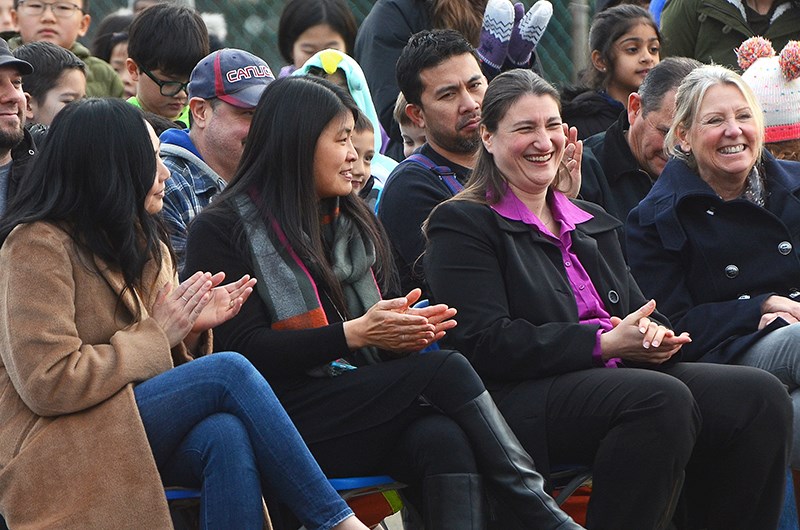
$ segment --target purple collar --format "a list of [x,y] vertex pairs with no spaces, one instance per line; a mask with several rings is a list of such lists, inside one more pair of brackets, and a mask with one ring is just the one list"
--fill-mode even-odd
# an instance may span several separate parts
[[[558,191],[552,190],[548,193],[548,202],[551,208],[554,219],[560,222],[563,231],[573,231],[576,225],[591,220],[593,216],[572,203],[564,194]],[[543,233],[549,233],[539,219],[513,192],[506,184],[503,197],[496,204],[490,205],[498,214],[507,219],[535,226]]]

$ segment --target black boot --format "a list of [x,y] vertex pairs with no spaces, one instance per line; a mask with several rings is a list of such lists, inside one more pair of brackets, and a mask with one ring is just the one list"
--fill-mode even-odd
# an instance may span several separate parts
[[481,476],[473,474],[440,474],[426,477],[423,486],[425,509],[425,530],[485,530],[487,526],[487,511]]
[[536,470],[532,459],[522,446],[502,416],[488,392],[484,392],[449,415],[464,430],[473,446],[483,478],[501,503],[509,508],[520,522],[523,528],[541,530],[573,530],[582,528],[569,517],[544,490],[544,479]]

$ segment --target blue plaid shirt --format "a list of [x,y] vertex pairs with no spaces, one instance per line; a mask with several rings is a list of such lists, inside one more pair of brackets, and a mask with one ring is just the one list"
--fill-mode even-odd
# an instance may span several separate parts
[[171,177],[166,182],[164,204],[161,214],[169,231],[171,243],[175,252],[179,270],[183,270],[188,223],[207,206],[215,195],[225,187],[226,182],[205,163],[190,139],[187,130],[169,129],[161,135],[161,156],[164,163],[171,173]]

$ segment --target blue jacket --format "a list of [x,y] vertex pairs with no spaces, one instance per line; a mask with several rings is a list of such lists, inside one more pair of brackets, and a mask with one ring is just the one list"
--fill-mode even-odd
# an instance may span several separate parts
[[736,363],[736,357],[766,333],[786,323],[780,319],[764,330],[758,331],[762,303],[773,294],[800,300],[800,163],[777,160],[765,152],[763,162],[767,196],[765,208],[743,199],[723,201],[709,185],[682,161],[674,159],[669,162],[649,194],[630,214],[626,228],[628,259],[633,274],[645,295],[656,299],[659,310],[670,318],[676,331],[689,331],[694,341],[682,348],[683,359],[722,363]]

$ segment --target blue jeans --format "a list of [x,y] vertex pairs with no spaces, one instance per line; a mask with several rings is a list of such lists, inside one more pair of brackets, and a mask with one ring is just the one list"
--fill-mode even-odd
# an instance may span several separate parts
[[307,528],[328,530],[352,515],[352,511],[330,485],[266,381],[245,358],[235,353],[216,353],[177,367],[135,386],[135,395],[141,417],[164,485],[202,488],[201,527],[210,529],[225,528],[259,529],[263,526],[262,491],[268,491],[289,507]]
[[792,469],[800,469],[800,324],[793,324],[776,329],[758,341],[739,357],[737,364],[757,367],[772,373],[786,386],[792,400],[794,413],[793,424],[793,441],[790,462]]

